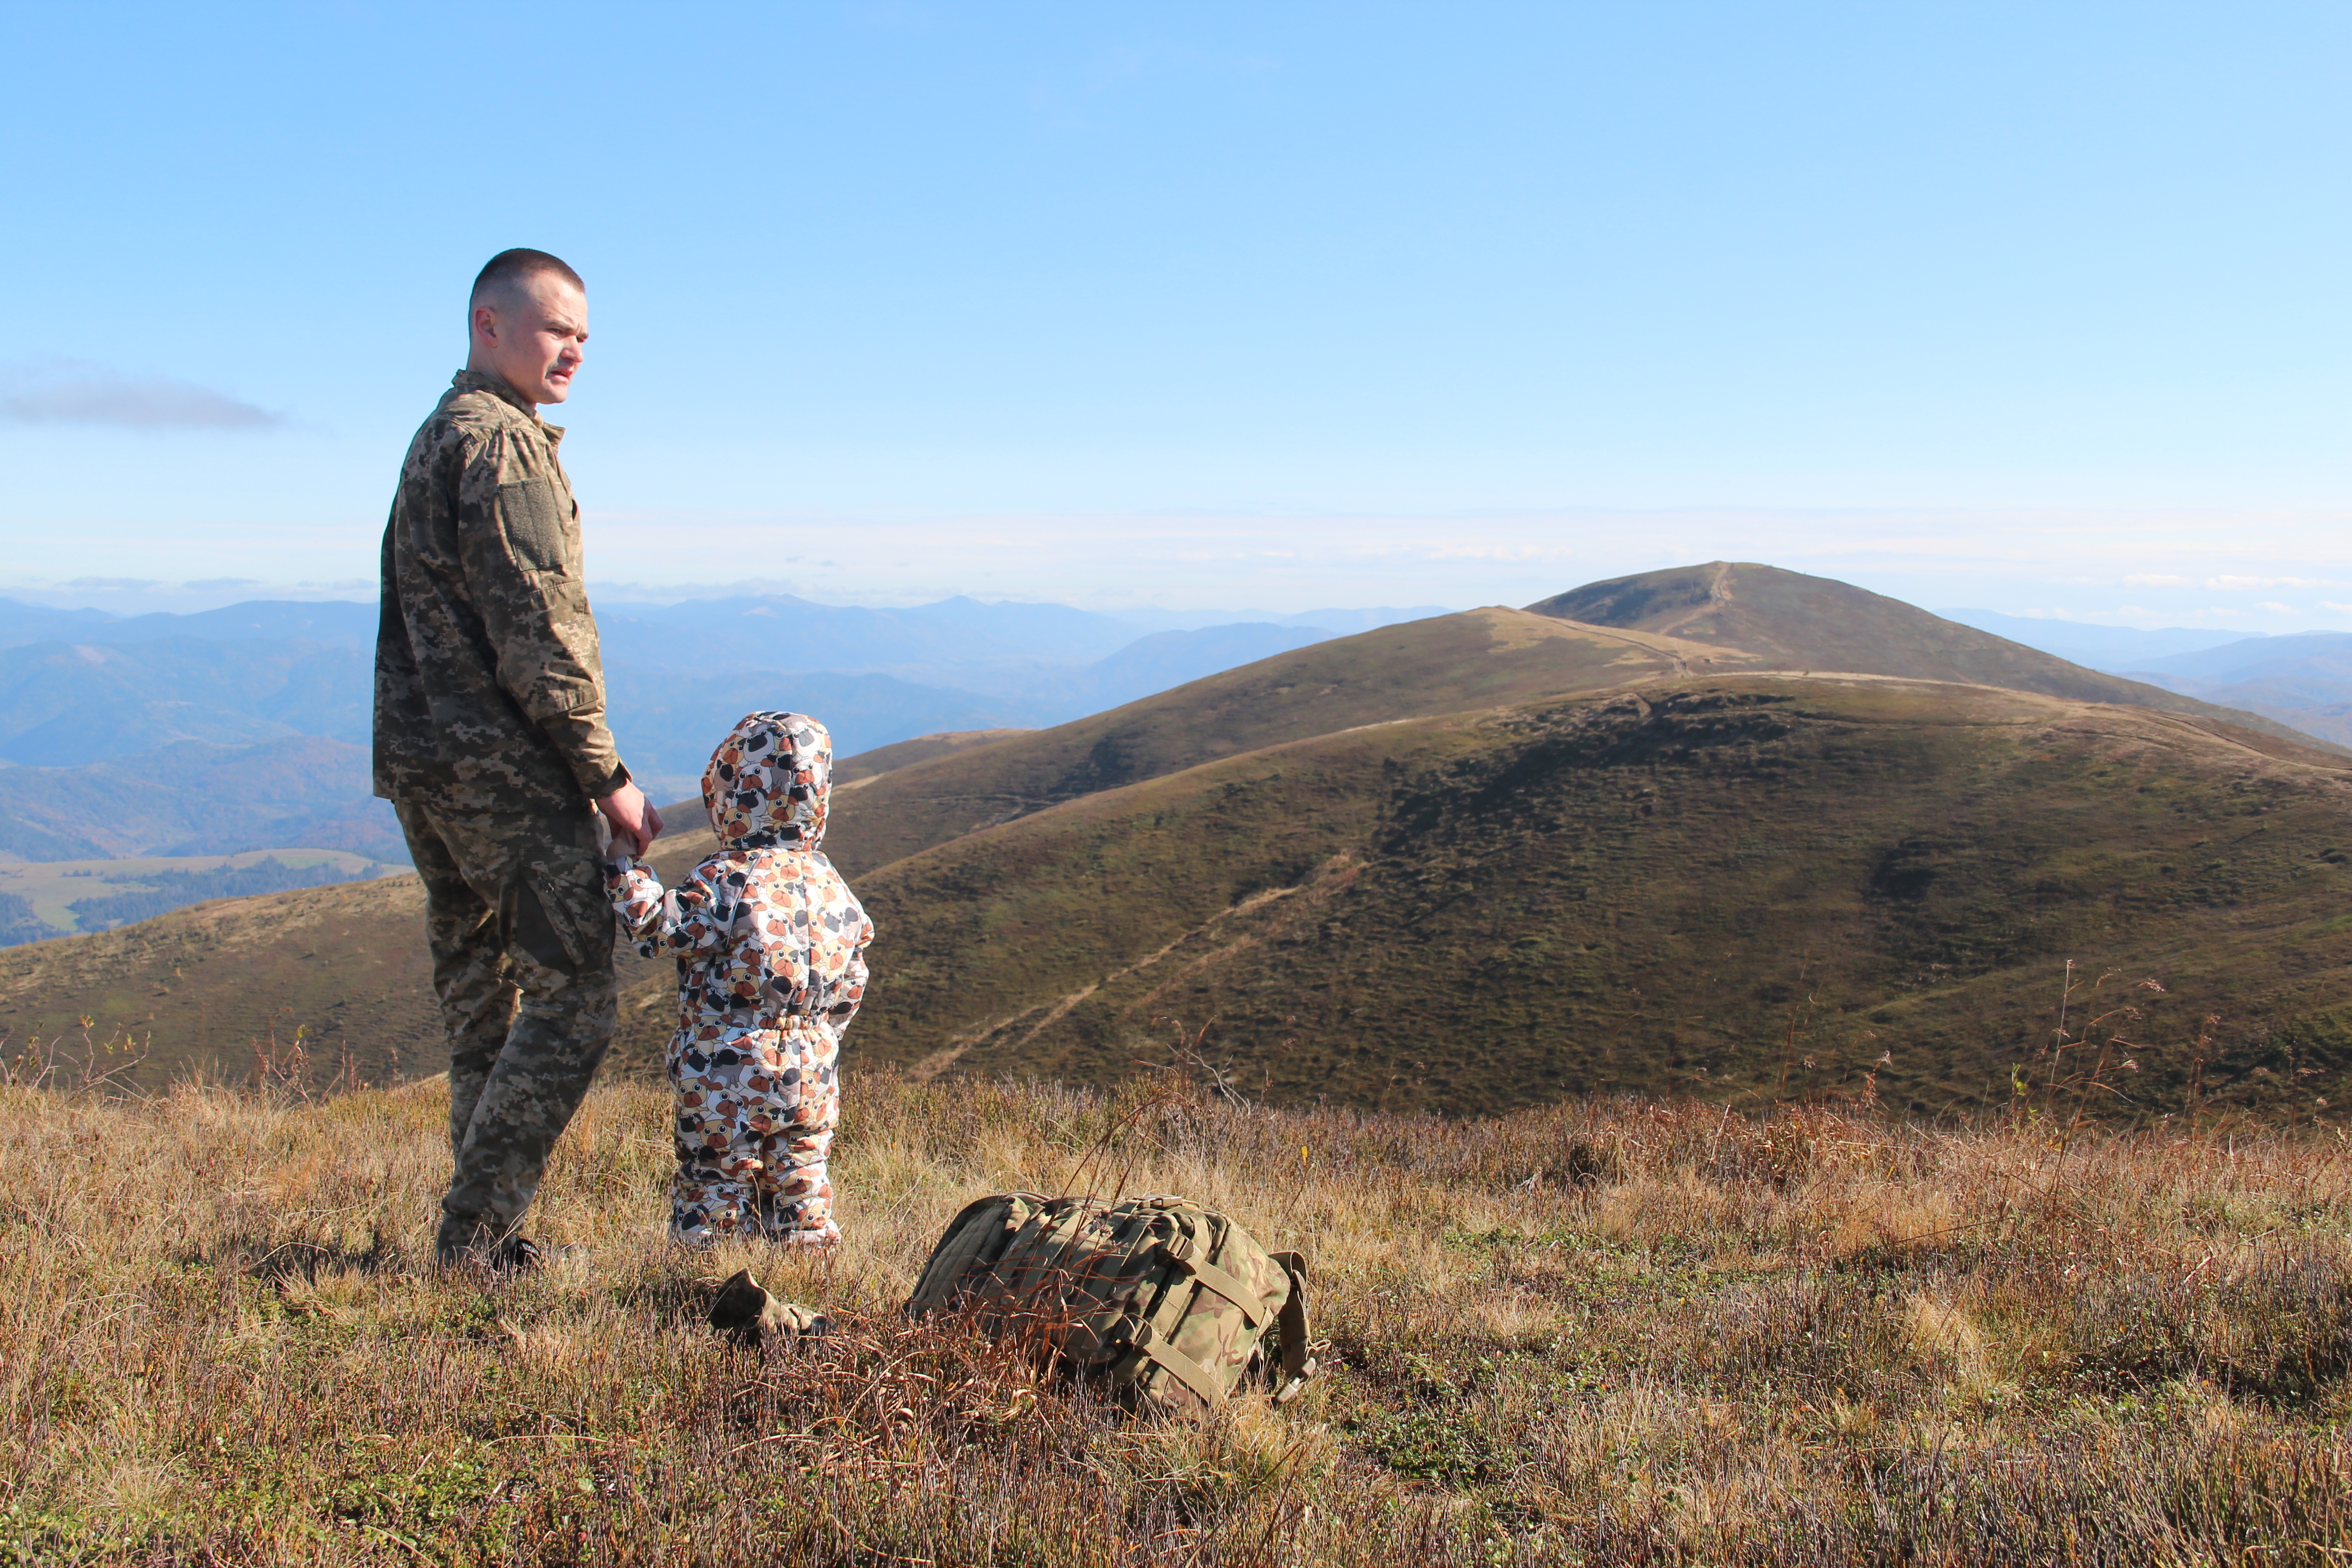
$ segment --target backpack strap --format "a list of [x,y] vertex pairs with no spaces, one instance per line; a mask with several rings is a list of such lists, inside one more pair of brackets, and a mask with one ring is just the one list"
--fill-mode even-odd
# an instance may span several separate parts
[[1191,1236],[1181,1232],[1160,1243],[1160,1250],[1180,1273],[1186,1275],[1238,1308],[1252,1331],[1261,1329],[1268,1316],[1259,1294],[1224,1268],[1195,1255],[1196,1247]]
[[961,1299],[984,1283],[1022,1225],[1047,1202],[1037,1194],[1018,1192],[986,1195],[965,1205],[951,1221],[934,1249],[902,1310],[910,1317],[919,1318],[933,1310],[953,1310]]
[[1307,1353],[1308,1331],[1305,1298],[1307,1273],[1302,1254],[1291,1250],[1268,1255],[1284,1267],[1289,1276],[1291,1288],[1278,1313],[1279,1348],[1284,1379],[1276,1397],[1276,1404],[1285,1404],[1297,1395],[1318,1370],[1318,1364]]
[[1223,1401],[1223,1390],[1199,1363],[1180,1352],[1155,1331],[1148,1321],[1138,1323],[1129,1342],[1141,1356],[1160,1366],[1200,1399],[1205,1408],[1213,1409]]

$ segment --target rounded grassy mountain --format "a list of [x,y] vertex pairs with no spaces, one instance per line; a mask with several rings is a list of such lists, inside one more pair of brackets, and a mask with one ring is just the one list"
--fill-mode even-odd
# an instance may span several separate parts
[[[2338,1047],[2352,1047],[2336,914],[2346,756],[2264,721],[2083,669],[1850,586],[1765,567],[1717,564],[1593,584],[1525,610],[1482,608],[1318,643],[1046,731],[932,736],[843,764],[828,848],[877,915],[876,983],[847,1058],[917,1070],[1118,1078],[1180,1019],[1244,1081],[1274,1094],[1473,1112],[1610,1087],[1773,1094],[1893,1055],[1880,1082],[1916,1107],[1985,1103],[2047,1031],[2066,959],[2165,983],[2142,993],[2149,1106],[2177,1089],[2160,1065],[2212,1015],[2210,1083],[2251,1104],[2334,1099]],[[238,1068],[274,1036],[379,1077],[439,1066],[415,883],[404,879],[203,906],[116,931],[0,952],[0,1033],[152,1034],[154,1076],[199,1059]],[[625,958],[621,1064],[650,1064],[672,1017],[670,968]],[[710,847],[698,803],[681,804],[654,859],[675,877]]]
[[1535,614],[1588,625],[1672,637],[1735,649],[1747,668],[1806,672],[1853,672],[1993,686],[2077,700],[2199,713],[2303,745],[2333,749],[2330,743],[2272,721],[2084,667],[1848,584],[1757,563],[1717,562],[1591,583],[1527,607]]
[[1622,691],[1397,722],[1286,744],[1062,805],[892,863],[860,883],[882,934],[855,1056],[919,1070],[1116,1079],[1163,1049],[1177,1021],[1252,1091],[1468,1114],[1605,1089],[1764,1096],[1859,1084],[1884,1054],[1880,1091],[1917,1112],[1999,1103],[2055,1026],[2069,959],[2082,978],[2075,1023],[2125,1002],[2137,1068],[2111,1108],[2180,1110],[2208,1015],[2204,1093],[2232,1103],[2342,1101],[2347,1036],[2334,1009],[2352,986],[2344,940],[2352,780],[2333,758],[2183,717],[1990,689],[1874,678],[1760,676],[1643,683]]
[[1071,800],[1261,747],[1370,724],[1522,700],[1538,694],[1608,689],[1730,652],[1686,639],[1643,631],[1577,626],[1522,611],[1494,607],[1398,625],[1320,643],[1233,669],[1082,720],[915,762],[864,784],[836,809],[826,849],[853,876],[954,837]]

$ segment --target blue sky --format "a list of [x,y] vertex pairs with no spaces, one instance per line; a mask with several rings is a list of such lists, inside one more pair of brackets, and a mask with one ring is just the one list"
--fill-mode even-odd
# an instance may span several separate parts
[[521,242],[564,254],[591,283],[592,355],[563,419],[598,580],[662,589],[745,580],[873,604],[969,593],[1116,605],[1524,602],[1589,578],[1723,555],[1829,573],[1927,604],[2267,630],[2352,624],[2351,10],[2337,0],[2234,5],[1017,4],[980,5],[0,6],[0,154],[11,243],[0,247],[0,593],[93,579],[364,584],[402,446],[461,358],[464,287],[490,251]]

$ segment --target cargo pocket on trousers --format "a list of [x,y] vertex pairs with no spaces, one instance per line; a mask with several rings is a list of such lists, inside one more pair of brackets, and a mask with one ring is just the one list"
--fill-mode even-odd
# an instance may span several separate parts
[[519,949],[543,967],[565,973],[577,973],[588,963],[590,946],[559,901],[547,900],[532,878],[518,874],[504,888],[500,914],[504,944],[509,952]]

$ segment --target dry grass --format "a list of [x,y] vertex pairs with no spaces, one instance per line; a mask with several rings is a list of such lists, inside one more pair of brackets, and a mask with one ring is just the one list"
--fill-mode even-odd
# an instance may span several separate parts
[[[308,1102],[188,1085],[143,1102],[0,1089],[0,1562],[518,1563],[2313,1563],[2352,1558],[2352,1449],[2340,1430],[2352,1361],[2352,1151],[2324,1133],[1918,1130],[1813,1108],[1754,1121],[1711,1107],[1594,1101],[1473,1124],[1236,1106],[1189,1091],[1147,1096],[855,1079],[836,1169],[850,1245],[829,1266],[731,1252],[685,1259],[657,1240],[667,1151],[661,1095],[634,1085],[598,1090],[562,1146],[536,1227],[586,1252],[511,1285],[419,1270],[446,1158],[436,1084]],[[957,1332],[904,1328],[892,1310],[953,1207],[985,1189],[1062,1186],[1087,1149],[1140,1105],[1109,1162],[1129,1190],[1184,1190],[1314,1259],[1330,1374],[1282,1411],[1245,1399],[1203,1427],[1129,1424]],[[836,1340],[763,1353],[722,1346],[698,1325],[712,1281],[744,1262],[844,1321]]]

